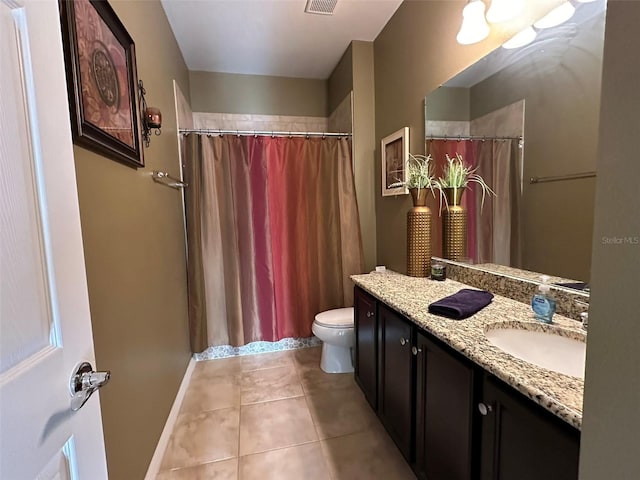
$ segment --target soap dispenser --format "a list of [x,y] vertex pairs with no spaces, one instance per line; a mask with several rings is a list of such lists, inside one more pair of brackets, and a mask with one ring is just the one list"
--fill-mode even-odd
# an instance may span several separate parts
[[537,320],[547,324],[552,323],[552,318],[556,309],[556,301],[550,294],[550,286],[548,283],[550,277],[546,275],[542,275],[541,278],[542,283],[538,286],[538,292],[533,296],[531,304]]

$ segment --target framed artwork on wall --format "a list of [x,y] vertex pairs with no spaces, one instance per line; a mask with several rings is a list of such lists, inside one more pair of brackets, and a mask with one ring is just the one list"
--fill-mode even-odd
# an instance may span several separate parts
[[144,161],[141,135],[135,48],[134,42],[107,1],[85,0],[60,0],[60,9],[72,128],[74,143],[134,168],[144,167]]
[[381,142],[382,182],[382,196],[390,196],[408,194],[408,190],[404,185],[400,186],[392,186],[400,182],[406,182],[406,166],[409,154],[409,127],[404,127],[399,130],[383,138]]

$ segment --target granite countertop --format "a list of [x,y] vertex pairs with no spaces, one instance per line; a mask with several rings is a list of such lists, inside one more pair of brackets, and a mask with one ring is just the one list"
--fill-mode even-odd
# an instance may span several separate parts
[[[351,276],[354,283],[362,288],[468,358],[568,423],[579,429],[581,428],[584,383],[582,379],[547,370],[514,357],[491,344],[484,334],[487,325],[508,321],[515,321],[514,325],[526,323],[540,325],[534,318],[530,306],[517,301],[496,295],[491,304],[471,317],[461,321],[453,320],[427,313],[429,304],[469,286],[449,279],[441,282],[423,278],[409,277],[388,270],[384,273],[375,273]],[[567,336],[580,338],[584,333],[579,322],[559,315],[554,315],[553,320],[555,325],[568,331]]]

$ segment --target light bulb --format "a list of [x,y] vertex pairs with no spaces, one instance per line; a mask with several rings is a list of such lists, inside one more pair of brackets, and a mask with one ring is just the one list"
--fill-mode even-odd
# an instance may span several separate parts
[[535,39],[537,34],[535,30],[530,26],[523,30],[518,33],[502,45],[503,48],[508,49],[512,49],[519,48],[530,43]]
[[554,27],[570,19],[573,15],[575,11],[575,7],[569,2],[565,2],[554,9],[545,16],[533,24],[537,28],[542,29]]
[[460,30],[457,35],[457,41],[461,44],[472,44],[478,42],[489,36],[490,28],[486,21],[484,16],[485,6],[482,0],[472,0],[463,8],[463,20]]
[[492,23],[501,23],[515,18],[522,10],[524,6],[524,0],[492,0],[489,10],[487,11],[486,20]]

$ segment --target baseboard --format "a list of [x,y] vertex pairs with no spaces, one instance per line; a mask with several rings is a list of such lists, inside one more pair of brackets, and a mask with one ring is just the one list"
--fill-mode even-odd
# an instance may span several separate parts
[[172,432],[184,397],[196,362],[192,356],[188,365],[179,388],[160,437],[157,444],[155,451],[148,468],[145,478],[145,480],[155,480],[159,472],[160,466]]

